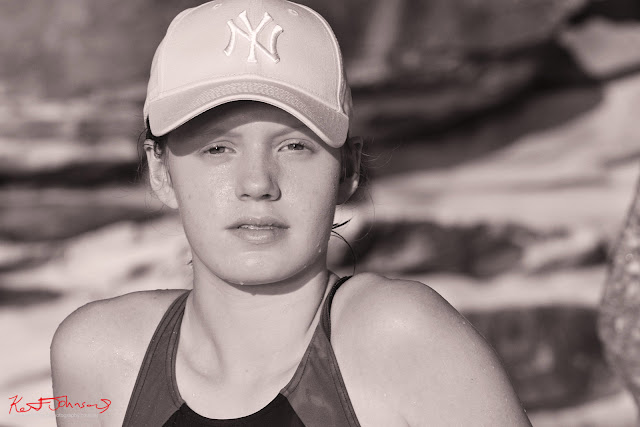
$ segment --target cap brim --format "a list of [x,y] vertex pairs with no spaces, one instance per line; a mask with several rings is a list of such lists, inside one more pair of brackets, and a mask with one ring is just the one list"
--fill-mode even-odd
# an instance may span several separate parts
[[235,81],[215,82],[203,84],[171,93],[150,102],[148,109],[149,124],[154,135],[161,136],[166,134],[200,114],[212,108],[232,101],[249,100],[263,102],[280,108],[294,116],[307,126],[325,142],[332,147],[339,147],[343,145],[347,136],[349,124],[349,119],[347,115],[325,104],[310,96],[300,92],[296,92],[284,85],[260,79],[251,79],[245,76]]

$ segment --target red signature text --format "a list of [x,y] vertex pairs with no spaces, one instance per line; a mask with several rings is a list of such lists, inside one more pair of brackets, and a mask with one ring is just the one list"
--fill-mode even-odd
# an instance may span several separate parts
[[36,402],[22,403],[23,397],[17,395],[9,398],[9,400],[13,400],[9,409],[9,414],[11,414],[13,409],[17,413],[25,413],[33,410],[37,412],[44,408],[54,411],[60,408],[89,408],[93,407],[102,413],[109,409],[111,402],[109,399],[100,399],[102,403],[89,403],[85,402],[77,403],[73,403],[69,401],[67,396],[50,397],[44,398],[40,397]]

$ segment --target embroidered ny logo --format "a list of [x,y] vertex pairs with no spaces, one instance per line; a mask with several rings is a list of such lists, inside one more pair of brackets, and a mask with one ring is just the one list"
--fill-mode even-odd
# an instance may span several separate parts
[[257,62],[256,53],[256,47],[260,50],[277,64],[280,59],[278,54],[276,45],[278,36],[284,31],[281,26],[275,24],[270,37],[269,48],[267,48],[257,40],[258,35],[269,22],[273,19],[266,11],[260,23],[254,30],[247,17],[246,10],[239,14],[239,18],[243,22],[247,29],[248,33],[239,28],[232,19],[227,22],[231,30],[231,34],[229,42],[227,46],[224,50],[225,54],[229,56],[233,53],[236,42],[237,34],[241,35],[250,42],[250,49],[247,61],[253,63]]

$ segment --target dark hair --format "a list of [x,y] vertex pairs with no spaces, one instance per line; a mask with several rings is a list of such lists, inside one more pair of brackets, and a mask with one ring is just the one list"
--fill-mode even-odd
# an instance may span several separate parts
[[152,141],[153,143],[154,154],[158,157],[161,157],[164,153],[166,148],[168,135],[164,135],[160,137],[154,135],[151,130],[149,120],[147,116],[145,129],[144,134],[145,132],[145,141]]

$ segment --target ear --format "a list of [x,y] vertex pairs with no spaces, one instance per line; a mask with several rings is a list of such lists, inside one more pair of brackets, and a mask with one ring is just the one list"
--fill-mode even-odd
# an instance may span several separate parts
[[172,185],[168,169],[161,155],[158,154],[155,149],[155,142],[151,140],[146,140],[144,144],[145,151],[149,169],[149,176],[151,188],[160,201],[167,206],[173,209],[177,209],[178,207],[177,199]]
[[360,175],[360,167],[363,143],[363,137],[349,137],[345,143],[350,145],[350,155],[343,159],[344,162],[349,162],[350,164],[346,165],[348,170],[354,171],[351,175],[345,177],[341,180],[338,195],[338,204],[345,204],[355,192],[358,187]]

